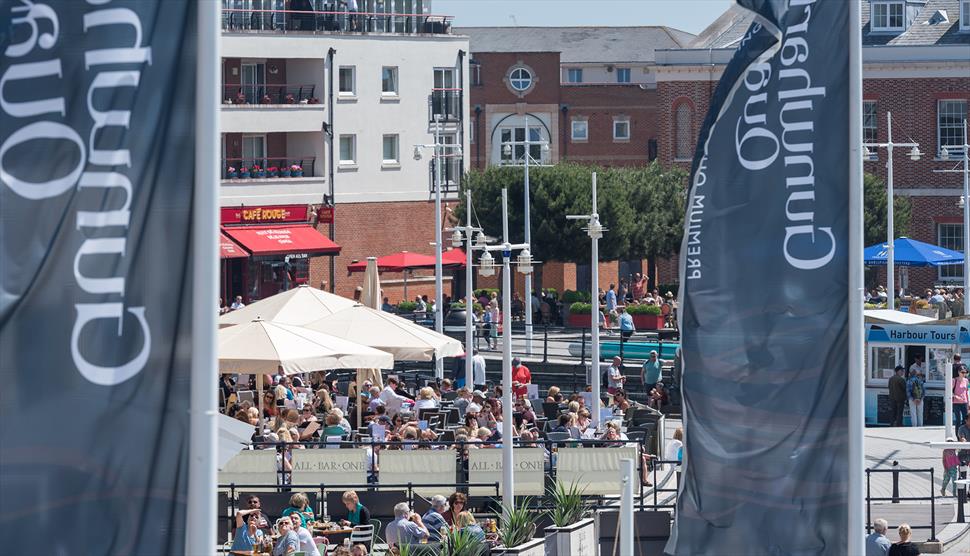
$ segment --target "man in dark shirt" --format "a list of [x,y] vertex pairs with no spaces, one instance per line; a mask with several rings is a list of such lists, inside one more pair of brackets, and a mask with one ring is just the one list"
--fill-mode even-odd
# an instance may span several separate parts
[[888,386],[889,390],[889,397],[893,412],[892,426],[897,427],[902,427],[903,411],[907,401],[906,384],[906,379],[903,377],[905,370],[903,366],[897,365],[895,369],[895,374],[889,380]]

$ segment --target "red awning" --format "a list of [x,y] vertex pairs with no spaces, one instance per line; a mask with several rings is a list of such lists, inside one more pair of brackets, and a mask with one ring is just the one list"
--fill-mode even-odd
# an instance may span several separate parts
[[254,255],[274,255],[296,253],[319,254],[339,254],[341,248],[323,235],[310,225],[300,225],[280,226],[267,225],[263,226],[229,227],[224,229],[225,233]]
[[249,254],[223,233],[220,233],[220,259],[244,258],[249,257]]
[[[377,258],[378,270],[382,272],[401,272],[405,270],[426,269],[433,269],[435,266],[435,257],[432,255],[424,255],[405,251]],[[366,270],[366,260],[348,265],[348,272],[362,272]],[[446,268],[455,268],[457,265],[455,261],[448,261],[443,255],[443,266]]]

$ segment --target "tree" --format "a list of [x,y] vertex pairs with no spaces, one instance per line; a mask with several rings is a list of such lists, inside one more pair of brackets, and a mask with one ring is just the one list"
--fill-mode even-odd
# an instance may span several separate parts
[[[591,207],[591,175],[594,170],[598,175],[598,210],[601,222],[609,229],[600,242],[600,255],[603,260],[625,259],[667,255],[677,249],[683,232],[685,173],[678,169],[664,170],[656,162],[644,168],[601,168],[565,163],[554,166],[530,168],[533,255],[538,259],[586,263],[590,256],[590,243],[584,229],[585,221],[566,220],[567,214],[589,214]],[[472,172],[465,181],[465,187],[471,188],[474,208],[473,221],[483,226],[490,237],[501,237],[501,189],[508,188],[510,212],[509,217],[510,238],[513,243],[522,242],[524,233],[523,211],[524,179],[522,167],[492,166],[481,172]],[[464,222],[462,203],[457,212],[460,219]]]
[[[865,246],[887,242],[887,189],[885,184],[879,177],[866,173],[864,177],[864,220]],[[894,203],[894,237],[898,238],[908,233],[911,214],[911,207],[909,197],[895,196]]]

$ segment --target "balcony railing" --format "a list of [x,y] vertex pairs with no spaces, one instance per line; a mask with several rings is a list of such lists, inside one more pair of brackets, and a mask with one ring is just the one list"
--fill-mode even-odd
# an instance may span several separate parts
[[230,31],[311,32],[340,32],[418,34],[450,34],[453,16],[380,12],[353,11],[341,10],[331,2],[316,0],[303,3],[309,9],[276,9],[283,3],[273,0],[223,0],[222,19],[222,29]]
[[429,98],[429,121],[434,121],[437,115],[442,122],[456,121],[460,121],[461,115],[461,109],[462,93],[461,89],[457,89],[451,88],[443,89],[435,88]]
[[319,99],[314,96],[315,85],[310,84],[247,85],[230,84],[223,86],[223,103],[228,104],[320,104]]
[[[440,181],[442,194],[455,193],[459,192],[460,187],[463,176],[463,158],[459,155],[441,155],[441,172]],[[433,194],[435,190],[435,161],[432,159],[429,163],[429,190]]]
[[[253,158],[225,158],[221,160],[221,179],[280,179],[306,177],[315,177],[315,157],[275,157]],[[271,175],[270,169],[276,168],[276,175]],[[300,170],[293,170],[294,165]]]

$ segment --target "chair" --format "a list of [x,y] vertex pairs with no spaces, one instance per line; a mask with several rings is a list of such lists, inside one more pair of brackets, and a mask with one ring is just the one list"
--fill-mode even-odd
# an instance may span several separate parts
[[560,407],[558,403],[552,402],[544,402],[542,405],[543,414],[547,420],[552,421],[558,419],[560,412]]
[[371,547],[375,533],[375,529],[374,525],[371,524],[367,525],[360,525],[353,527],[350,537],[351,546],[360,543],[365,544],[369,551]]
[[[547,432],[546,437],[549,441],[558,442],[567,441],[571,439],[571,436],[569,432]],[[565,446],[564,442],[559,445],[561,446]]]
[[456,399],[457,397],[457,391],[450,391],[442,394],[442,400],[448,401],[452,401]]

